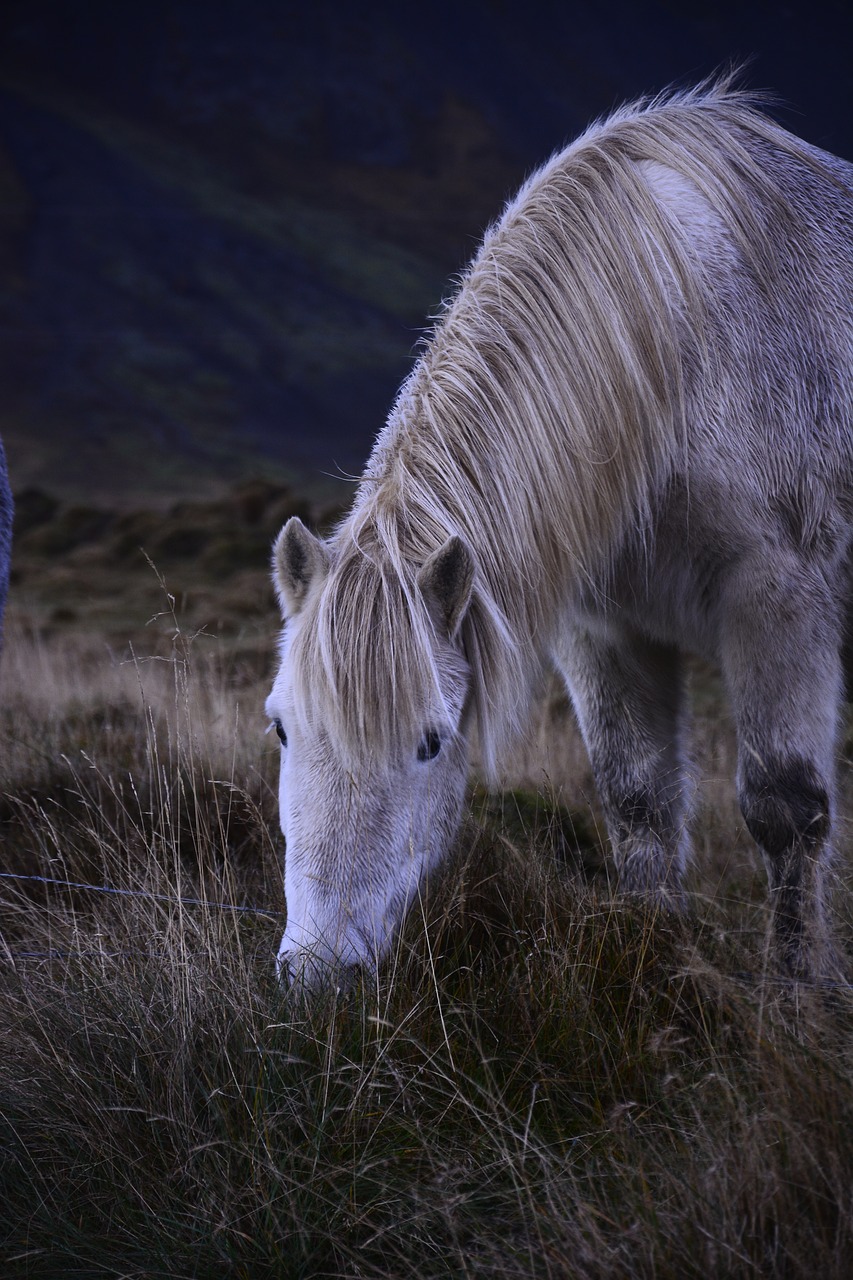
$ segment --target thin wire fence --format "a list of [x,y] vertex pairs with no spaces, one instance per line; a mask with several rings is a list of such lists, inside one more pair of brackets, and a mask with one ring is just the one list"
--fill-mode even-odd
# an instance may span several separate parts
[[28,875],[13,873],[0,873],[0,879],[34,882],[107,894],[140,898],[152,901],[161,901],[180,906],[200,906],[278,918],[281,913],[270,909],[247,905],[242,905],[201,898],[174,897],[170,895],[154,893],[146,891],[125,889],[34,875]]
[[[161,902],[180,907],[200,907],[275,919],[281,919],[282,912],[256,906],[217,901],[205,898],[181,897],[139,890],[124,889],[107,886],[29,874],[0,872],[0,879],[21,882],[29,882],[96,893]],[[19,950],[3,947],[1,953],[7,959],[53,959],[84,958],[88,955],[101,959],[116,959],[142,955],[152,957],[164,954],[125,950],[110,952],[97,951],[91,953],[53,949],[43,951]]]

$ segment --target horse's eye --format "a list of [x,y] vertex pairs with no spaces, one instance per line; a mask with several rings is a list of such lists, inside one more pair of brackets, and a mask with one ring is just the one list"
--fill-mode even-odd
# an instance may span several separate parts
[[417,757],[420,762],[424,762],[435,758],[439,751],[441,746],[441,741],[437,732],[431,729],[427,731],[424,737],[420,743],[417,750]]
[[276,732],[281,742],[282,746],[287,747],[287,736],[281,721],[277,718],[274,722]]

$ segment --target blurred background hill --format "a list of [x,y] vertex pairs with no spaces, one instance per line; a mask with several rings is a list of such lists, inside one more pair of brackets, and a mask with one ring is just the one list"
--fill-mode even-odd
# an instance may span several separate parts
[[357,473],[411,362],[424,326],[485,228],[526,173],[596,116],[628,97],[702,76],[729,59],[753,58],[746,80],[781,95],[777,116],[812,142],[853,157],[850,4],[713,4],[709,0],[551,3],[481,0],[413,5],[136,0],[6,0],[0,22],[0,423],[17,492],[36,486],[69,501],[116,507],[167,505],[188,494],[208,496],[254,476],[326,498],[334,485],[328,473]]

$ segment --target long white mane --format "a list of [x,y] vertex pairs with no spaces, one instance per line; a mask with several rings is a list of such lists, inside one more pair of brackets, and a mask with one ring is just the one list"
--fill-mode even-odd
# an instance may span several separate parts
[[[352,512],[330,540],[330,573],[322,591],[311,601],[292,646],[293,671],[306,715],[315,715],[347,756],[380,759],[418,741],[426,708],[441,698],[432,625],[415,581],[419,567],[451,534],[461,535],[476,556],[477,577],[462,639],[471,672],[482,754],[491,766],[526,711],[529,692],[573,585],[597,580],[623,538],[643,529],[652,501],[685,448],[686,399],[696,400],[720,372],[714,309],[715,254],[735,255],[771,295],[778,269],[773,240],[797,233],[791,205],[755,159],[756,141],[810,162],[810,151],[755,110],[750,98],[723,80],[687,92],[632,105],[598,123],[531,177],[489,232],[403,389],[367,465]],[[678,218],[660,193],[661,181],[673,183],[685,214]],[[697,248],[711,221],[717,230],[714,253]]]

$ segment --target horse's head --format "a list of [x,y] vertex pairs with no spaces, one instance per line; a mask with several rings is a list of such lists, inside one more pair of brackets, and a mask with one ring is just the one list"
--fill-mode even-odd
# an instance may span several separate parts
[[294,517],[279,534],[273,553],[274,579],[285,619],[280,668],[266,706],[282,744],[280,779],[280,822],[286,840],[285,871],[287,922],[278,957],[279,974],[315,985],[332,971],[360,964],[375,969],[425,874],[451,846],[459,824],[466,777],[470,673],[462,651],[460,629],[471,598],[474,568],[471,554],[459,537],[450,537],[418,571],[397,572],[351,543],[346,551],[316,538]]

